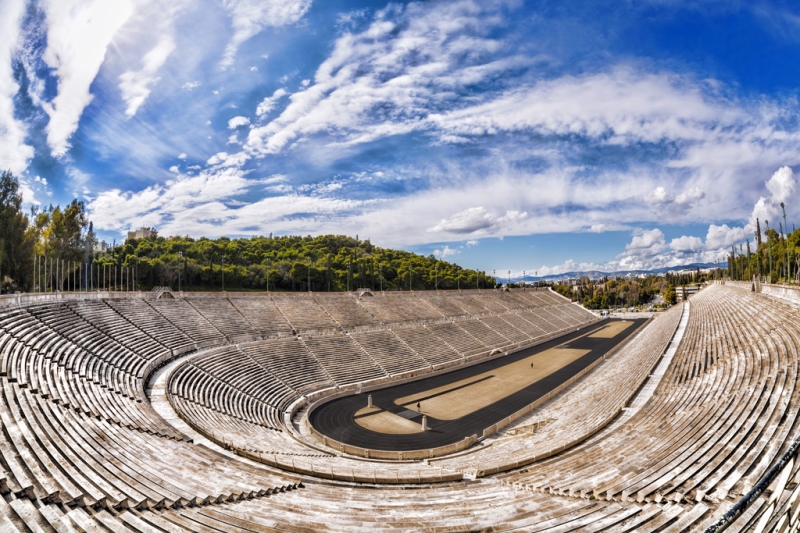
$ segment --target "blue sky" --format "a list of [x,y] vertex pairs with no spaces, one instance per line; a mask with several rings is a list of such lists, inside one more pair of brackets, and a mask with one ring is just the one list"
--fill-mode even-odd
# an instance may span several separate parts
[[455,1],[399,2],[292,0],[0,0],[0,166],[20,176],[26,203],[44,205],[84,200],[98,233],[110,242],[137,226],[156,226],[162,235],[356,234],[375,243],[442,257],[476,269],[547,274],[576,269],[646,268],[716,260],[754,234],[756,217],[776,227],[783,201],[791,224],[798,213],[796,168],[800,158],[798,111],[800,10],[794,3],[742,2]]

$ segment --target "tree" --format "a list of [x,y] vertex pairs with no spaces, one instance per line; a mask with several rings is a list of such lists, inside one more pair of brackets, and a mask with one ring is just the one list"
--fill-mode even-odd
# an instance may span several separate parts
[[0,176],[0,288],[2,288],[4,277],[9,278],[5,289],[25,290],[29,288],[32,278],[32,258],[33,248],[36,238],[35,231],[31,231],[28,217],[22,211],[22,196],[19,191],[19,182],[10,171],[4,171]]

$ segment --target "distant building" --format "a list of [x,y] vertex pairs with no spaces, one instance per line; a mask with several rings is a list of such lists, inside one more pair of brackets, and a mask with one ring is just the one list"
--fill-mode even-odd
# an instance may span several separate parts
[[698,285],[690,285],[686,286],[675,287],[677,297],[677,301],[680,302],[684,300],[684,291],[687,299],[697,293],[702,287]]
[[99,241],[101,242],[96,242],[93,247],[93,251],[96,253],[106,253],[108,250],[108,244],[104,241]]
[[134,231],[129,231],[127,235],[127,239],[139,239],[148,238],[152,236],[157,236],[158,234],[156,228],[147,228],[143,226],[143,227]]

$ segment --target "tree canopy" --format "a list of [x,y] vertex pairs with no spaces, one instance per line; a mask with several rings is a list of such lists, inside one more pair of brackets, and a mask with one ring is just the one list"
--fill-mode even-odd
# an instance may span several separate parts
[[217,239],[181,237],[151,237],[144,239],[129,239],[97,259],[101,264],[132,268],[137,271],[133,275],[140,287],[169,286],[186,290],[221,290],[223,282],[226,290],[341,291],[369,288],[375,290],[405,290],[474,288],[491,286],[491,279],[483,274],[434,257],[375,246],[369,241],[341,235],[315,236],[259,236],[233,239],[222,237]]

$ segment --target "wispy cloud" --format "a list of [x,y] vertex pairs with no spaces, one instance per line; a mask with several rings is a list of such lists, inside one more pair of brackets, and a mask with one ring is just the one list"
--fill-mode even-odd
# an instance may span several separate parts
[[231,66],[239,46],[268,26],[278,27],[296,23],[305,15],[311,5],[312,0],[224,0],[223,4],[231,16],[234,34],[228,45],[222,62],[222,66]]
[[280,187],[287,179],[280,175],[259,179],[247,179],[242,171],[228,167],[194,176],[181,175],[163,185],[151,186],[137,193],[112,190],[102,192],[89,206],[92,218],[98,226],[121,232],[127,228],[142,225],[157,226],[165,234],[194,234],[212,236],[265,234],[274,230],[277,224],[303,232],[316,233],[325,223],[361,206],[361,202],[316,195],[280,194],[245,203],[236,201],[237,197],[263,187]]
[[47,48],[43,56],[45,62],[58,75],[58,94],[43,107],[51,118],[47,126],[47,140],[55,156],[63,156],[70,146],[69,139],[77,127],[83,110],[93,100],[90,87],[102,64],[108,47],[114,35],[133,13],[135,5],[132,0],[119,0],[112,3],[101,0],[45,0],[43,4],[47,23]]
[[156,74],[174,50],[176,46],[171,36],[164,36],[155,47],[143,57],[141,71],[127,71],[120,76],[120,90],[127,105],[125,113],[128,117],[133,117],[138,109],[149,95],[151,90],[151,86],[160,79]]
[[20,29],[20,23],[24,14],[26,4],[24,0],[10,0],[0,3],[0,168],[11,170],[18,173],[27,168],[27,163],[33,156],[33,148],[24,142],[28,130],[24,124],[15,117],[14,96],[19,92],[19,86],[14,77],[12,66],[12,60],[19,51]]

